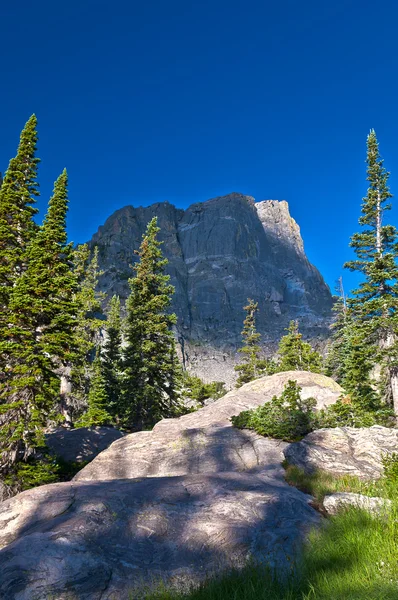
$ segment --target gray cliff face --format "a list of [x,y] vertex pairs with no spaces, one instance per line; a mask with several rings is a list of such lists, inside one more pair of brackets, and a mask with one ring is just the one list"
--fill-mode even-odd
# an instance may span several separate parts
[[265,346],[274,347],[291,319],[298,319],[305,337],[321,339],[326,336],[332,301],[330,291],[317,269],[309,263],[305,255],[299,228],[290,215],[287,203],[272,200],[255,203],[254,198],[236,193],[190,206],[187,210],[179,210],[167,202],[155,204],[147,208],[127,206],[115,212],[93,237],[90,244],[99,246],[100,265],[104,272],[99,286],[110,295],[117,293],[124,299],[129,295],[128,279],[133,273],[130,266],[137,259],[134,252],[139,246],[148,221],[156,214],[161,231],[160,238],[164,241],[163,252],[169,261],[168,270],[176,290],[172,307],[178,317],[178,335],[188,360],[194,361],[196,355],[202,360],[221,358],[222,362],[240,346],[244,307],[249,296],[259,303],[258,328]]

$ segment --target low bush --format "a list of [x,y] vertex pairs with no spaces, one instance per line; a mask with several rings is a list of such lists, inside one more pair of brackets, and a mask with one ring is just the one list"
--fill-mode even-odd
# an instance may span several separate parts
[[316,405],[316,401],[313,397],[303,400],[300,393],[301,389],[296,381],[289,380],[284,389],[280,397],[274,396],[271,401],[258,408],[242,412],[231,419],[233,425],[241,429],[251,429],[262,435],[288,441],[296,441],[300,439],[308,433],[313,430],[313,410]]
[[372,411],[352,401],[349,395],[341,397],[333,404],[324,409],[322,409],[314,416],[313,425],[314,429],[345,426],[356,427],[369,427],[376,424],[386,426],[392,426],[394,423],[394,414],[391,409],[381,404],[376,406]]

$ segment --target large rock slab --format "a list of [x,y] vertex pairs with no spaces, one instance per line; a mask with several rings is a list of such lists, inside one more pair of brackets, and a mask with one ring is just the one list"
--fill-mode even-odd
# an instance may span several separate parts
[[167,419],[160,422],[149,432],[140,432],[128,435],[114,443],[75,476],[75,480],[103,480],[149,476],[168,476],[195,473],[215,473],[225,471],[245,471],[250,469],[279,471],[286,443],[268,439],[248,431],[242,431],[233,427],[229,419],[244,410],[257,407],[270,400],[275,394],[280,395],[289,379],[296,379],[302,388],[302,397],[316,397],[318,409],[336,401],[342,391],[339,385],[331,379],[322,375],[301,371],[290,371],[258,379],[230,392],[217,401],[195,412],[176,419]]
[[230,417],[244,410],[258,406],[281,393],[288,379],[296,379],[303,387],[303,395],[318,397],[320,407],[334,401],[342,391],[333,381],[320,375],[303,372],[287,372],[252,382],[199,411],[180,418],[161,421],[152,431],[135,433],[116,441],[81,471],[72,482],[50,485],[30,490],[0,504],[0,600],[42,600],[47,597],[62,600],[121,600],[138,597],[139,587],[163,579],[170,585],[194,583],[231,566],[242,566],[250,556],[281,568],[290,565],[299,545],[309,528],[319,523],[320,516],[308,503],[310,497],[287,485],[281,465],[288,444],[231,427]]
[[124,600],[137,597],[137,589],[162,578],[171,584],[195,582],[232,566],[241,567],[250,556],[281,568],[289,565],[308,529],[319,523],[319,516],[308,504],[309,497],[279,480],[246,473],[220,473],[212,475],[198,475],[99,482],[71,482],[40,487],[21,494],[0,504],[0,600],[41,600],[45,598],[91,600]]
[[121,438],[124,434],[117,429],[110,427],[80,427],[82,428],[70,429],[60,428],[45,435],[46,444],[52,454],[62,459],[67,462],[85,462],[91,460],[116,440]]
[[336,475],[352,475],[364,479],[376,479],[380,477],[383,471],[382,458],[384,454],[398,451],[398,429],[373,426],[369,428],[353,428],[349,427],[321,429],[308,434],[302,441],[288,445],[283,451],[288,462],[298,466],[310,473],[320,469]]

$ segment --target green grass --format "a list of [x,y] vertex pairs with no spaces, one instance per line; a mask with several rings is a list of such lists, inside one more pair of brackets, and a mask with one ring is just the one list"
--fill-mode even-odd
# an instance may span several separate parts
[[146,596],[146,600],[398,600],[398,489],[396,483],[389,483],[383,479],[372,482],[365,482],[353,477],[334,477],[326,473],[319,472],[308,476],[295,467],[286,465],[286,478],[289,483],[313,495],[320,505],[325,494],[337,491],[347,491],[387,497],[393,499],[393,508],[388,517],[375,517],[355,508],[343,511],[338,515],[328,519],[320,530],[312,532],[302,554],[300,564],[296,565],[296,573],[279,583],[265,567],[251,565],[241,571],[227,574],[215,580],[204,583],[200,588],[184,594],[163,587]]

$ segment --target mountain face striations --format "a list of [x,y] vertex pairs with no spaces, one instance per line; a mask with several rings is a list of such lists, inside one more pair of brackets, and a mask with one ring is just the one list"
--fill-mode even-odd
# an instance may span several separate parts
[[144,208],[128,206],[116,211],[94,235],[89,245],[98,245],[101,270],[100,289],[110,295],[118,293],[123,301],[129,294],[128,278],[132,276],[131,264],[138,259],[133,252],[138,249],[148,221],[156,214],[161,231],[160,237],[164,242],[163,251],[169,262],[168,269],[175,291],[172,308],[178,316],[177,332],[184,360],[206,379],[230,380],[236,350],[240,344],[245,305],[249,296],[259,303],[257,324],[264,346],[273,349],[291,320],[298,319],[304,336],[319,341],[327,336],[332,304],[330,291],[319,272],[306,258],[299,227],[290,215],[287,202],[270,200],[255,203],[253,198],[237,193],[192,205],[186,210],[178,209],[167,202],[159,203]]

